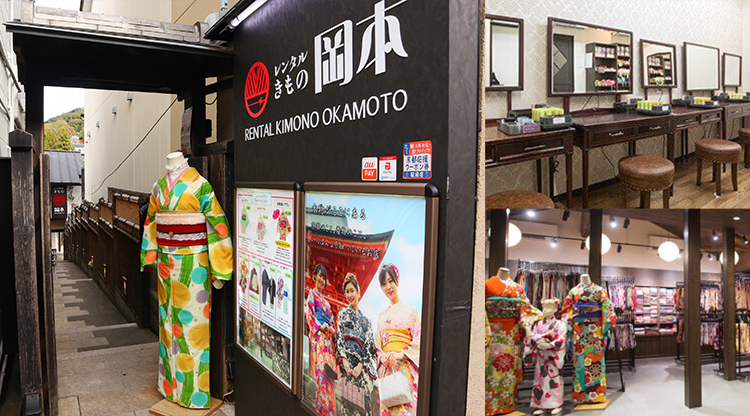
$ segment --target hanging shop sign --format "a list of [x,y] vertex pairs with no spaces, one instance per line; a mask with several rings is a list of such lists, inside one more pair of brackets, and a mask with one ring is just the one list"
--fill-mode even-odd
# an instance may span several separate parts
[[420,194],[399,194],[399,185],[385,189],[352,185],[305,184],[305,231],[303,333],[302,402],[311,412],[326,416],[361,414],[428,414],[428,400],[420,395],[429,391],[432,335],[431,331],[435,249],[433,244],[436,215],[433,206],[437,198],[425,198],[423,186]]
[[[335,167],[345,181],[378,181],[427,180],[432,176],[426,173],[424,164],[397,178],[388,170],[381,180],[377,158],[397,155],[396,165],[406,164],[407,153],[402,150],[403,143],[431,140],[444,144],[447,127],[447,61],[442,54],[447,43],[436,42],[430,31],[446,26],[443,4],[416,0],[352,1],[327,2],[312,1],[301,4],[266,4],[251,17],[252,23],[236,28],[235,37],[253,39],[252,43],[239,42],[237,46],[235,79],[243,80],[242,91],[236,94],[237,151],[251,157],[253,162],[236,168],[240,177],[254,177],[274,170],[274,158],[254,156],[274,154],[283,149],[288,160],[315,162],[313,148],[335,150],[329,155],[321,156],[320,161],[336,156]],[[304,168],[304,164],[292,164],[286,168],[289,175]],[[374,166],[366,168],[359,163],[364,157],[375,161]],[[322,175],[317,179],[331,180]]]
[[67,216],[67,192],[66,187],[62,186],[55,186],[51,188],[51,219],[65,219]]
[[238,272],[237,287],[237,345],[284,387],[292,391],[292,373],[296,349],[294,345],[295,311],[295,254],[298,246],[295,240],[297,211],[295,192],[290,184],[286,190],[254,187],[237,187],[236,192],[236,221],[237,227],[236,268]]

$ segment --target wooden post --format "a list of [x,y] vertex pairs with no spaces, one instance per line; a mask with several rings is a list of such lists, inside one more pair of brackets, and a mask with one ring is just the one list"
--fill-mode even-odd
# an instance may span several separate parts
[[205,79],[202,78],[192,82],[190,91],[187,92],[185,102],[185,109],[192,108],[192,112],[190,138],[193,156],[201,154],[201,148],[206,145],[206,92]]
[[508,209],[493,209],[489,211],[491,224],[489,269],[488,272],[489,276],[495,275],[500,267],[506,267],[508,256],[508,241],[509,219]]
[[21,392],[23,396],[37,394],[41,400],[43,383],[42,378],[42,364],[39,315],[36,246],[34,207],[35,193],[33,183],[34,174],[33,167],[34,163],[33,138],[31,134],[18,130],[9,133],[9,142],[11,149],[11,166],[13,221],[14,258],[17,306],[18,328]]
[[734,257],[735,249],[735,232],[734,227],[725,227],[723,234],[723,253],[724,263],[722,269],[724,314],[723,315],[723,340],[724,378],[728,381],[732,381],[737,379],[736,368],[736,344],[735,340],[736,334],[736,299],[735,294],[736,290]]
[[589,265],[589,274],[593,283],[601,286],[602,253],[601,254],[602,231],[602,225],[603,213],[601,209],[592,209],[590,212],[590,236]]
[[684,345],[685,353],[684,377],[685,405],[689,408],[701,407],[702,403],[701,347],[700,330],[700,283],[701,273],[700,266],[701,248],[700,233],[701,229],[700,222],[700,210],[696,209],[685,210],[684,219],[684,245],[685,249],[684,256],[685,302],[684,315],[685,337]]
[[44,352],[45,364],[43,371],[45,403],[49,415],[58,416],[57,362],[55,326],[53,273],[51,262],[51,227],[50,169],[49,155],[43,153],[39,155],[41,160],[39,164],[41,181],[38,191],[41,202],[39,209],[41,216],[41,240],[40,260],[42,267],[38,270],[42,273],[37,280],[42,283],[43,289],[40,294],[41,315],[41,345]]

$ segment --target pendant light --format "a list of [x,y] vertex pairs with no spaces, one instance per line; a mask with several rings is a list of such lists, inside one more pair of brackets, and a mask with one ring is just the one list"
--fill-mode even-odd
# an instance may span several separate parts
[[[611,248],[611,241],[607,235],[603,234],[601,236],[601,249],[602,247],[601,254],[603,255],[607,253]],[[585,241],[586,248],[590,251],[590,237],[587,237]]]
[[[734,262],[735,266],[737,264],[739,260],[739,256],[737,252],[735,250],[734,255]],[[719,260],[721,264],[724,264],[723,252],[722,252],[719,257]]]
[[519,244],[522,238],[522,234],[519,228],[513,223],[509,223],[508,238],[508,247],[513,247]]
[[678,246],[673,242],[669,241],[665,241],[659,246],[658,250],[658,254],[661,259],[667,262],[671,262],[675,260],[679,257],[680,251]]

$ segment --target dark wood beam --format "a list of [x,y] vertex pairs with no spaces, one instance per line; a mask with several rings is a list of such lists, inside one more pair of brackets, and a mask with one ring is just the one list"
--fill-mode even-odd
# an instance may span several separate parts
[[40,205],[38,209],[40,213],[40,239],[41,245],[38,245],[38,264],[40,264],[38,280],[41,290],[39,291],[41,342],[44,364],[43,371],[45,406],[49,415],[58,416],[58,384],[55,325],[53,272],[51,262],[52,248],[51,244],[50,167],[49,155],[44,153],[40,156],[40,186],[37,191],[40,195]]
[[589,274],[593,283],[601,286],[602,254],[601,244],[602,242],[602,225],[603,213],[601,209],[594,209],[590,211],[590,228],[591,232],[590,237],[589,264]]
[[35,195],[33,181],[34,152],[33,147],[33,137],[28,133],[17,130],[10,133],[9,142],[11,149],[11,166],[13,221],[13,235],[16,297],[17,301],[18,332],[21,391],[22,396],[37,394],[41,397],[43,384],[42,379],[38,293],[34,207]]
[[700,262],[700,248],[701,214],[700,209],[685,210],[684,219],[684,260],[685,300],[684,317],[685,339],[684,343],[685,351],[684,380],[685,404],[689,409],[702,406],[701,344],[700,333],[701,329],[700,314],[700,281],[701,277]]
[[737,379],[736,368],[736,331],[734,330],[736,327],[736,286],[734,256],[735,250],[735,232],[734,227],[725,227],[723,234],[723,253],[724,263],[722,268],[723,294],[723,301],[724,309],[723,320],[724,376],[725,380],[732,381]]
[[508,211],[504,209],[494,209],[490,211],[490,225],[491,229],[490,240],[490,251],[489,268],[488,272],[489,276],[495,275],[500,267],[506,267],[508,256],[508,240],[509,220]]

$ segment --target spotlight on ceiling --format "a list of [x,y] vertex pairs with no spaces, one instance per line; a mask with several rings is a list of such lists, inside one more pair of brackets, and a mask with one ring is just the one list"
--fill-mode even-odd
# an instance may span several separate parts
[[734,216],[733,219],[735,221],[740,221],[741,218],[738,216]]
[[536,216],[536,212],[533,210],[527,210],[527,216],[530,218],[535,218]]
[[629,227],[630,223],[630,219],[626,217],[624,220],[623,224],[623,228],[626,229]]
[[580,248],[582,250],[584,250],[586,248],[585,241],[581,241]]
[[620,253],[622,252],[622,244],[618,244],[617,252]]
[[745,236],[743,236],[743,241],[744,245],[746,245],[750,244],[750,240]]
[[562,221],[564,221],[564,222],[568,220],[570,216],[570,210],[567,209],[563,211]]
[[610,228],[616,228],[617,226],[617,222],[614,216],[610,216],[609,225],[610,223]]
[[717,231],[712,231],[712,240],[714,241],[718,241],[719,239],[719,237],[717,233],[715,232]]
[[558,242],[557,238],[552,238],[550,243],[551,247],[556,248],[558,247]]

